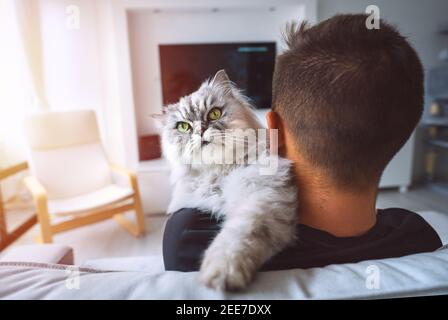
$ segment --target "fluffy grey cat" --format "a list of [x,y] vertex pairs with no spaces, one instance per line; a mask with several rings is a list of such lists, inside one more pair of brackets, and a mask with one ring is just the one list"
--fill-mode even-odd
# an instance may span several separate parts
[[[297,204],[296,192],[291,173],[291,162],[270,153],[267,141],[259,137],[264,130],[248,101],[228,78],[224,70],[220,70],[211,80],[205,81],[196,92],[184,97],[177,103],[164,107],[164,113],[157,116],[162,124],[162,149],[172,168],[171,178],[174,189],[168,213],[173,213],[182,208],[197,208],[209,212],[219,218],[223,218],[222,228],[205,252],[200,270],[200,281],[210,287],[223,290],[239,290],[247,286],[263,263],[290,243],[294,238],[296,222]],[[275,164],[274,172],[266,171],[266,163]],[[247,132],[256,132],[251,135]]]

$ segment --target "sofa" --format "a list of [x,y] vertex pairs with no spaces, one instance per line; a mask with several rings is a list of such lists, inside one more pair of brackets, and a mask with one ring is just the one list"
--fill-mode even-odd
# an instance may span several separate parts
[[323,268],[298,269],[279,271],[260,272],[253,283],[244,292],[221,292],[213,290],[199,284],[197,272],[186,273],[182,272],[164,271],[162,256],[150,256],[94,259],[85,261],[77,265],[74,264],[76,254],[69,246],[57,244],[14,246],[0,255],[0,299],[252,299],[377,299],[448,294],[448,220],[445,214],[429,211],[420,213],[427,222],[436,230],[444,246],[434,252],[411,255],[405,257],[366,261],[348,264],[330,265]]
[[365,261],[351,264],[331,265],[323,268],[299,269],[280,271],[260,272],[251,286],[244,292],[219,292],[200,285],[197,280],[198,272],[185,273],[181,272],[165,271],[160,257],[139,257],[98,259],[87,261],[80,265],[73,265],[73,252],[70,247],[53,244],[16,247],[2,256],[0,263],[0,299],[254,299],[374,299],[448,294],[448,245],[432,253],[422,253],[399,258]]

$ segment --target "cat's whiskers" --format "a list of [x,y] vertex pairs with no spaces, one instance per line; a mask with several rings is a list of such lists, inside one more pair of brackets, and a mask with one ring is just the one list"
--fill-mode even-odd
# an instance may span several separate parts
[[210,138],[217,138],[232,139],[232,141],[244,141],[244,142],[248,141],[247,137],[241,137],[237,136],[227,135],[223,133],[215,133],[210,135]]

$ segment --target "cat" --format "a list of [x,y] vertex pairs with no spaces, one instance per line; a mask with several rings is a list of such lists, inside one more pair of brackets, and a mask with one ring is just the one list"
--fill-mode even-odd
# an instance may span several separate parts
[[[221,290],[241,290],[248,286],[259,268],[271,257],[284,248],[294,240],[297,220],[297,193],[291,173],[291,162],[270,153],[266,139],[260,139],[260,134],[252,135],[252,144],[244,131],[263,133],[266,129],[260,123],[249,101],[229,79],[225,71],[220,69],[214,77],[202,83],[199,89],[191,94],[181,98],[179,102],[165,107],[163,114],[157,116],[161,129],[162,152],[172,166],[171,181],[173,185],[173,195],[167,211],[173,213],[182,208],[195,208],[209,212],[217,218],[223,218],[221,230],[205,251],[200,269],[200,281],[208,287]],[[276,171],[272,174],[261,174],[267,162],[275,163]],[[257,151],[258,161],[247,161]],[[223,161],[227,156],[234,157],[233,161]],[[238,157],[236,150],[243,150]]]

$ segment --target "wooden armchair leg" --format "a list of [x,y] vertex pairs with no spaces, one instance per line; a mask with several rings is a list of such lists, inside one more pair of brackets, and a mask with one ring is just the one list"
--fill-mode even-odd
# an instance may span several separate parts
[[124,175],[129,179],[129,182],[134,192],[133,200],[134,204],[134,208],[136,216],[136,224],[132,224],[128,221],[121,215],[114,216],[115,220],[122,226],[136,236],[144,235],[145,231],[145,219],[141,201],[138,184],[137,177],[135,173],[123,167],[116,165],[111,165],[112,170],[117,173]]
[[[41,233],[37,238],[36,236],[35,241],[39,243],[52,243],[53,241],[53,235],[51,229],[50,221],[50,217],[47,209],[46,200],[45,202],[41,201],[37,201],[37,215]],[[43,202],[44,203],[39,203],[39,202]]]
[[118,214],[113,216],[114,220],[122,227],[132,235],[135,237],[139,237],[141,234],[137,223],[134,223],[130,221],[122,214]]
[[145,234],[145,219],[143,210],[140,197],[138,193],[134,196],[135,207],[135,211],[137,224],[137,227],[139,235],[141,235]]
[[122,214],[118,214],[113,216],[114,220],[121,226],[134,236],[139,237],[145,233],[145,224],[144,215],[139,197],[135,195],[134,200],[134,208],[136,216],[136,223],[131,222]]

